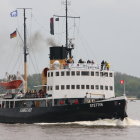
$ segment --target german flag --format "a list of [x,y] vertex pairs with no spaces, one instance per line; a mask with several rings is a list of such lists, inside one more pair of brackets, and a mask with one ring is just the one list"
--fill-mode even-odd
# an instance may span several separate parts
[[11,39],[17,36],[17,32],[15,30],[14,32],[10,34],[10,37]]

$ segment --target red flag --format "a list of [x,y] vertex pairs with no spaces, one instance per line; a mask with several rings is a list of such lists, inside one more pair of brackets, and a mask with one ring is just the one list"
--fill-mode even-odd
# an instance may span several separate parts
[[120,84],[124,85],[122,84],[124,84],[124,80],[120,80]]
[[53,35],[54,35],[54,18],[52,18],[54,17],[50,18],[50,34]]

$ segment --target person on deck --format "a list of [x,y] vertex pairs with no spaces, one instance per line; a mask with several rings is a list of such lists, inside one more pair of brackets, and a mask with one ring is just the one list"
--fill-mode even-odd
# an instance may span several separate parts
[[101,63],[101,71],[102,71],[105,65],[104,59]]
[[111,69],[110,68],[110,64],[108,62],[106,65],[107,70]]

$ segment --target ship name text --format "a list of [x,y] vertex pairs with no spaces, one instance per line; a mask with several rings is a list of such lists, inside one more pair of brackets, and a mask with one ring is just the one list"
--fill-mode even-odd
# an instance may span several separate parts
[[32,112],[32,108],[22,108],[21,107],[20,112]]
[[90,104],[91,109],[93,107],[94,108],[99,107],[103,107],[103,103],[93,103],[95,104]]

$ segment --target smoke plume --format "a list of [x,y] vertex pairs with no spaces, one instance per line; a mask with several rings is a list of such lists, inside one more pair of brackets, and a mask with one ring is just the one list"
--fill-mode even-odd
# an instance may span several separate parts
[[54,39],[51,38],[47,38],[47,45],[53,47],[51,46],[56,46],[57,45]]

